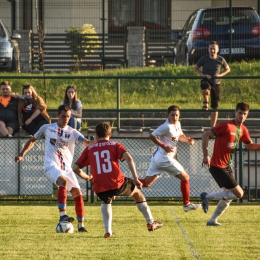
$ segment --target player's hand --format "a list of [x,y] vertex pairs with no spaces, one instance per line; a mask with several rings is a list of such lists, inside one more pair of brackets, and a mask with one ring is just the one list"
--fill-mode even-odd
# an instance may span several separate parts
[[203,157],[202,166],[205,166],[210,167],[210,157],[209,156],[205,156]]
[[23,158],[24,157],[19,155],[15,157],[15,162],[20,162]]
[[168,153],[174,152],[174,148],[171,146],[165,146],[165,148],[163,148],[167,154]]
[[93,175],[88,175],[89,178],[88,181],[93,182],[94,180],[93,179]]
[[138,189],[142,189],[143,184],[137,179],[135,180],[134,181],[134,182],[136,186]]
[[195,141],[193,138],[188,137],[188,142],[190,145],[194,145]]

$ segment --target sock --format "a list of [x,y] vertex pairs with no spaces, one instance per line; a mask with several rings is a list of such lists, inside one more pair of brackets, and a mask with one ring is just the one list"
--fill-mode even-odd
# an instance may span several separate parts
[[143,215],[146,220],[146,221],[148,224],[152,224],[154,221],[152,214],[148,205],[146,201],[142,202],[140,202],[136,203],[136,205],[139,210]]
[[83,196],[81,195],[77,195],[79,196],[74,197],[75,207],[75,211],[76,213],[79,226],[79,228],[84,226],[84,205]]
[[143,187],[148,187],[145,181],[145,179],[139,179],[139,180],[143,185]]
[[108,233],[112,235],[112,204],[106,204],[102,203],[101,205],[101,209],[102,215],[105,231],[105,233]]
[[207,198],[210,200],[215,200],[213,199],[218,200],[230,200],[237,199],[237,198],[232,192],[227,190],[222,190],[224,191],[214,192],[208,193],[206,197]]
[[181,180],[180,187],[182,194],[182,198],[184,206],[185,205],[189,204],[190,192],[189,183],[189,179],[187,180]]
[[233,200],[220,200],[218,203],[218,204],[214,212],[209,221],[210,222],[217,222],[218,217],[220,217],[229,206],[231,201]]
[[67,193],[67,191],[65,187],[61,186],[59,186],[58,191],[57,197],[58,201],[58,207],[60,215],[61,216],[67,215],[66,210]]

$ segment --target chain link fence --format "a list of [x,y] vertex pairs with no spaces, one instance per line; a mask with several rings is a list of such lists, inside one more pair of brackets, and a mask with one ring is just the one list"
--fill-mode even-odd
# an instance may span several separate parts
[[[28,152],[20,163],[15,163],[14,159],[29,138],[15,138],[0,138],[0,200],[16,199],[25,200],[56,200],[56,186],[45,176],[43,168],[45,148],[44,140],[38,140],[32,149]],[[190,176],[190,186],[191,198],[198,198],[201,192],[217,191],[219,188],[206,167],[202,167],[202,158],[201,139],[196,139],[193,146],[180,142],[178,149],[178,159]],[[232,164],[237,179],[246,192],[244,198],[250,200],[257,200],[260,198],[259,193],[260,181],[257,177],[257,168],[259,164],[257,151],[252,154],[244,149],[238,149]],[[121,142],[128,150],[134,159],[139,178],[144,178],[150,162],[151,157],[156,147],[148,138],[118,138],[112,140]],[[173,177],[163,172],[161,176],[150,188],[143,188],[142,191],[148,200],[181,200],[180,183],[179,179]],[[82,191],[86,201],[94,194],[91,188],[91,184],[80,178],[78,178]],[[83,145],[77,143],[74,156],[74,162],[80,156],[84,149]],[[131,174],[125,162],[120,163],[123,173],[130,178]],[[209,144],[210,154],[212,153],[214,140],[210,140]],[[85,168],[84,171],[90,173],[91,169]],[[242,169],[239,167],[242,159]],[[242,154],[242,158],[239,158],[238,154]],[[257,142],[257,136],[254,141]],[[241,170],[243,172],[241,177]]]

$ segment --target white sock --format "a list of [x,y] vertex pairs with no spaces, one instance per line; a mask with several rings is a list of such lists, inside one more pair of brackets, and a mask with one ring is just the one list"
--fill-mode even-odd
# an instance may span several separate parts
[[227,190],[222,190],[224,191],[215,192],[211,192],[206,195],[206,199],[207,198],[210,200],[230,200],[237,199],[237,198],[232,192]]
[[101,205],[101,209],[102,215],[105,231],[105,233],[108,233],[112,235],[112,205],[110,204],[106,204],[102,203]]
[[61,211],[63,212],[59,212],[60,216],[63,217],[61,216],[67,215],[66,211]]
[[218,217],[220,217],[229,206],[231,201],[233,200],[220,200],[218,203],[218,204],[214,212],[209,221],[210,222],[217,222]]
[[154,221],[152,214],[148,205],[146,201],[144,202],[136,203],[136,205],[139,210],[143,215],[146,220],[146,221],[148,224],[152,224]]

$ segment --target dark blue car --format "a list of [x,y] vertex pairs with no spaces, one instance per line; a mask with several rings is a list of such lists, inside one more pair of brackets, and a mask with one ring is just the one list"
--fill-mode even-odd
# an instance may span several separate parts
[[224,56],[228,62],[230,50],[232,61],[236,61],[258,59],[260,58],[260,18],[255,9],[251,7],[232,7],[232,11],[229,7],[220,7],[218,8],[210,8],[200,9],[193,12],[185,24],[183,30],[180,31],[175,49],[175,58],[176,64],[187,64],[185,65],[195,64],[201,56],[208,54],[208,46],[211,41],[217,41],[220,48],[219,55]]

